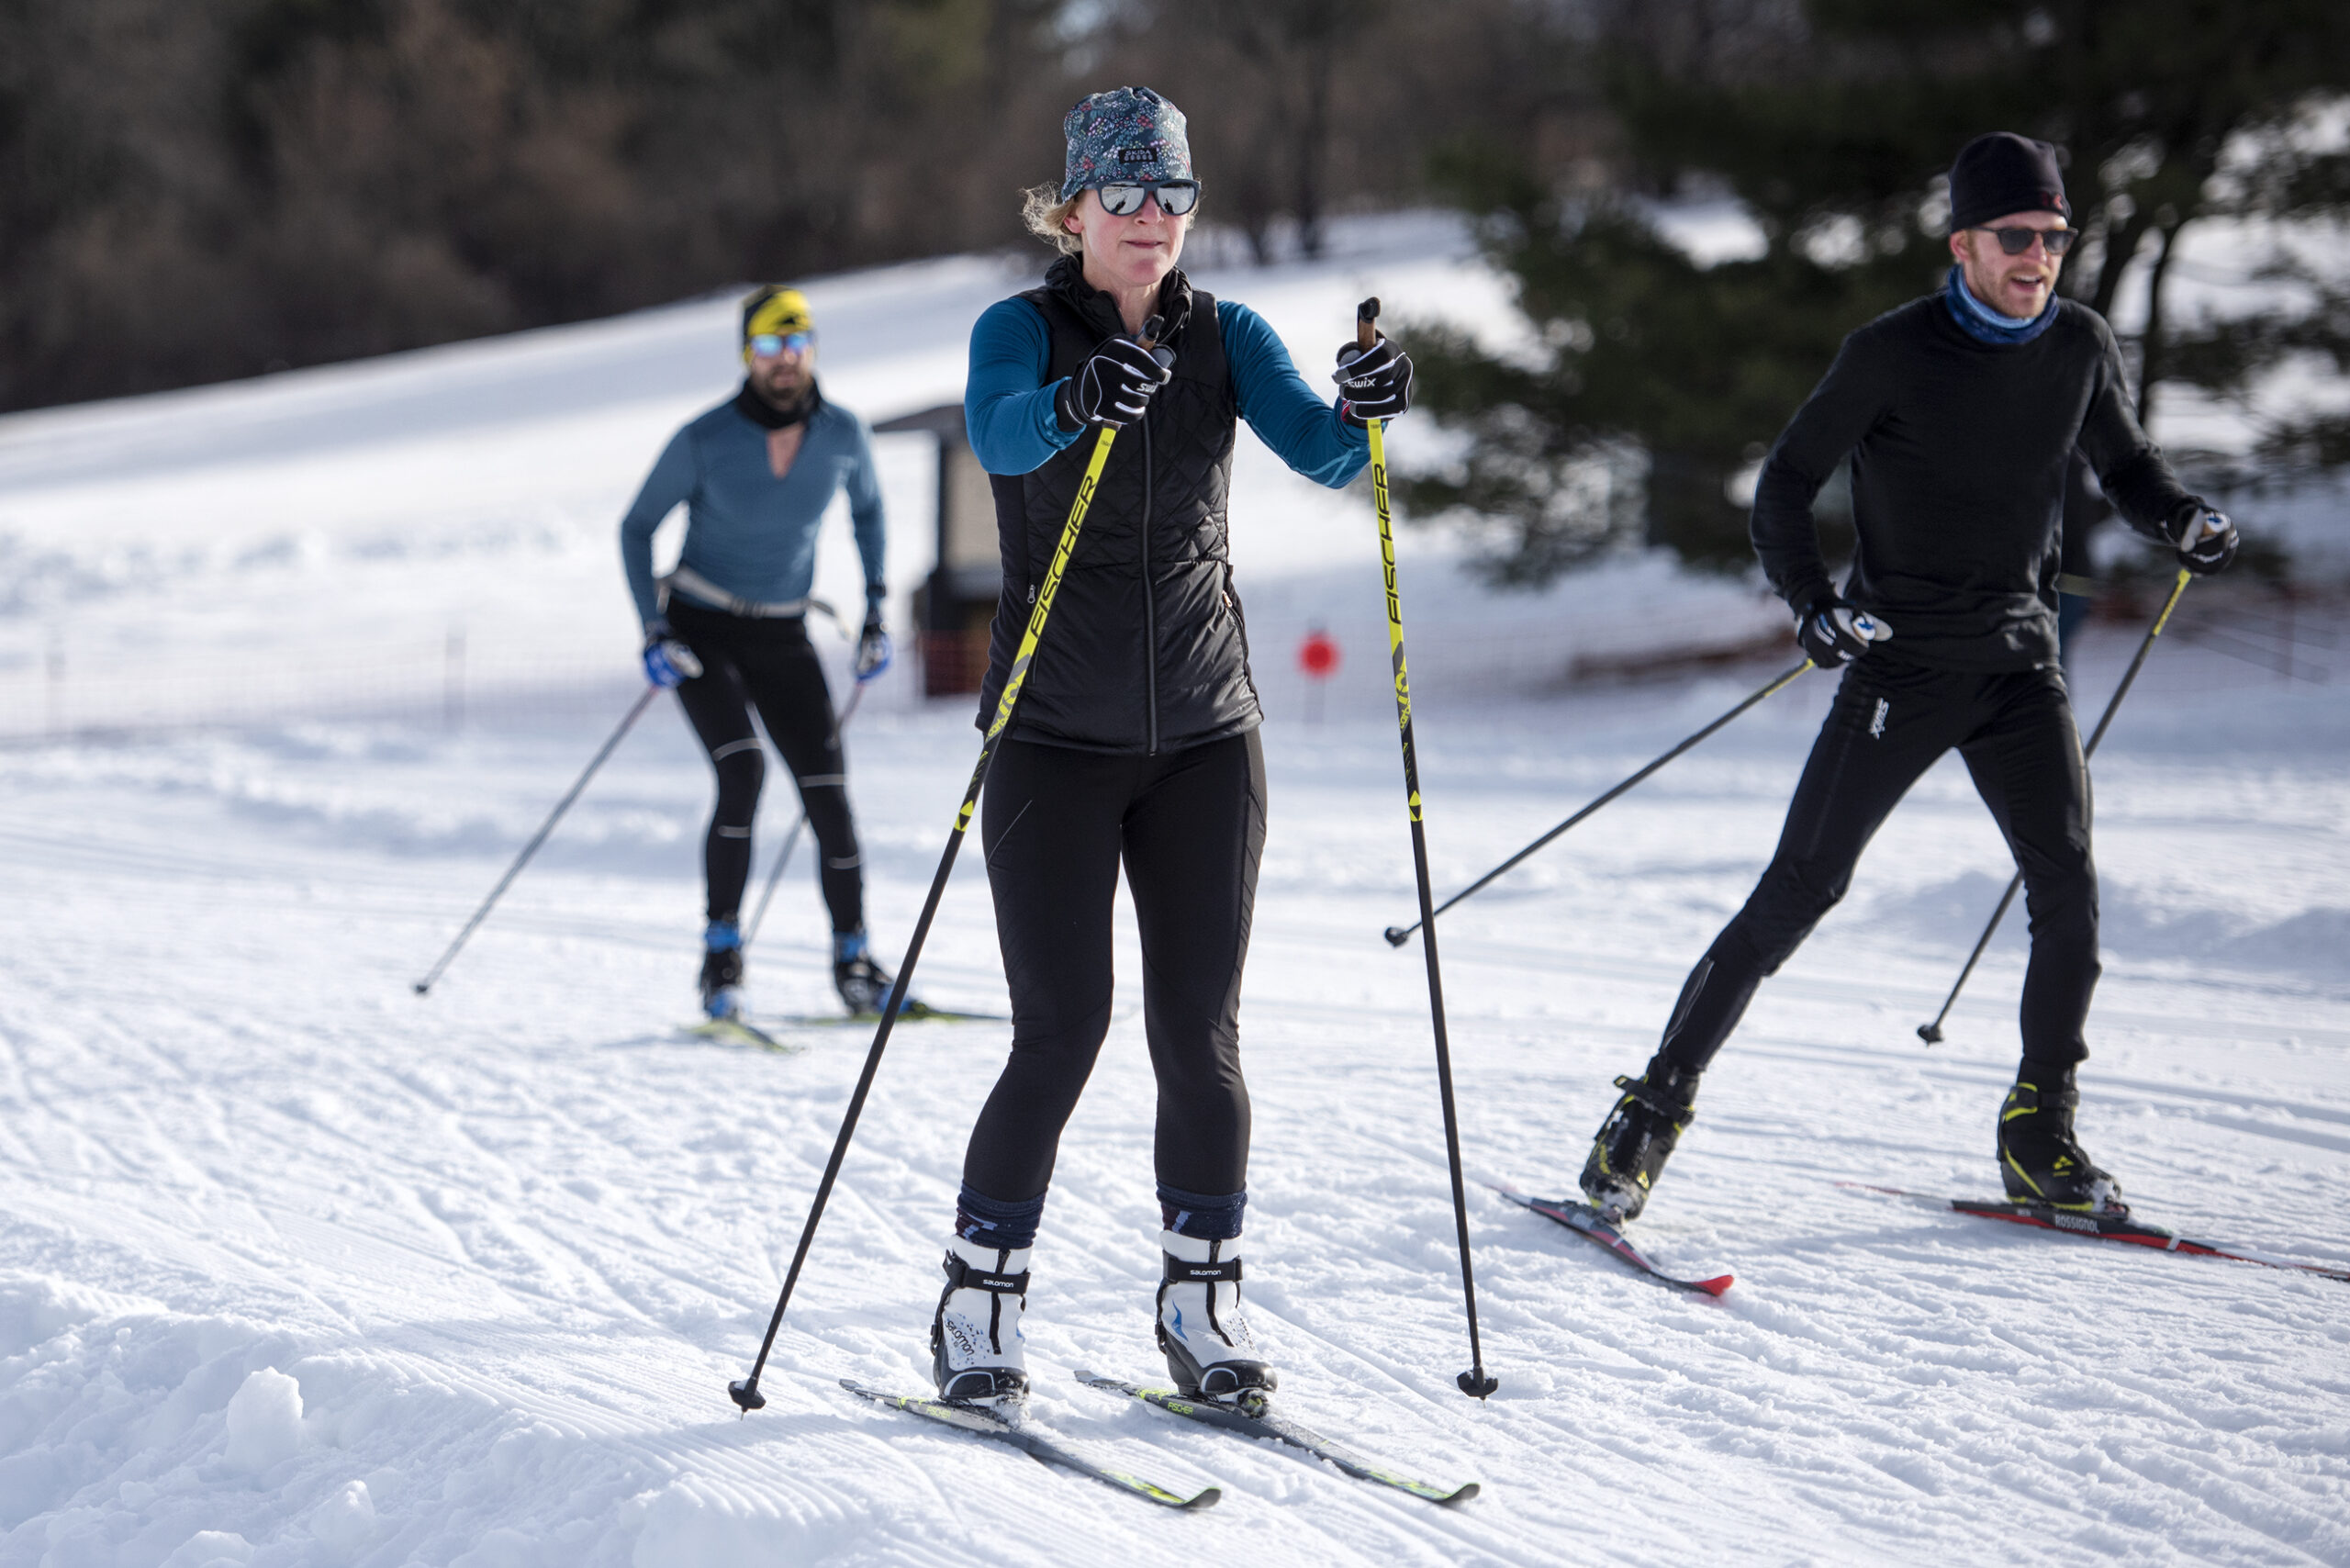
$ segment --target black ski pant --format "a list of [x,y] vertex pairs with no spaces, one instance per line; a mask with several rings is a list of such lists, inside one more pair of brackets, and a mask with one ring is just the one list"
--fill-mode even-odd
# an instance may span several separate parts
[[709,919],[738,920],[752,858],[752,828],[765,777],[765,756],[751,717],[754,709],[792,774],[818,846],[820,883],[835,933],[863,928],[861,858],[846,793],[845,761],[824,673],[800,618],[744,618],[672,596],[666,611],[673,631],[702,661],[703,673],[676,689],[684,711],[712,761],[718,795],[704,845]]
[[1872,652],[1849,667],[1797,786],[1775,855],[1751,895],[1688,977],[1663,1036],[1659,1055],[1685,1071],[1703,1071],[1739,1022],[1762,979],[1775,972],[1845,891],[1862,850],[1908,788],[1949,749],[1957,748],[2025,879],[2031,950],[2020,1008],[2024,1058],[2068,1068],[2087,1057],[2084,1024],[2098,974],[2098,894],[2090,847],[2090,790],[2081,745],[2062,676],[2054,667],[2000,673],[1945,671],[1897,662]]
[[1106,755],[1008,739],[1001,745],[986,786],[981,829],[1013,1017],[1012,1053],[973,1129],[963,1172],[966,1190],[1007,1207],[1040,1199],[1049,1183],[1061,1132],[1089,1077],[1109,1025],[1113,994],[1112,906],[1122,862],[1136,918],[1142,956],[1145,1027],[1158,1089],[1155,1165],[1160,1187],[1202,1195],[1237,1194],[1245,1188],[1251,1111],[1238,1057],[1237,1009],[1267,814],[1260,738],[1254,731],[1166,755]]

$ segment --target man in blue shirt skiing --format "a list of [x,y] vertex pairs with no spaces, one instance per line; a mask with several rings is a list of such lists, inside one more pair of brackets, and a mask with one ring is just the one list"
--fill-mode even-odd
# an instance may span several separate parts
[[[654,684],[675,690],[716,772],[717,801],[706,838],[707,921],[699,991],[712,1019],[737,1018],[744,1008],[741,906],[752,858],[752,826],[766,768],[753,718],[754,709],[795,779],[819,849],[821,885],[833,926],[835,988],[853,1014],[876,1012],[892,980],[873,958],[865,932],[860,855],[846,792],[845,758],[821,662],[806,633],[819,525],[835,493],[846,492],[866,582],[867,609],[855,666],[860,682],[878,674],[890,658],[883,612],[885,522],[867,430],[858,417],[822,399],[815,377],[815,336],[807,301],[798,290],[769,285],[746,300],[741,319],[745,380],[734,397],[687,423],[664,450],[621,524],[621,553],[631,591],[644,629],[644,669]],[[679,503],[688,507],[688,527],[677,569],[656,578],[652,563],[653,533]]]

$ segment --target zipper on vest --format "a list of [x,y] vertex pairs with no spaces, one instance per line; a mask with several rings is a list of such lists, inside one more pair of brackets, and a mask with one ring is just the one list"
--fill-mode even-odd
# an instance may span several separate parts
[[1144,419],[1138,421],[1143,439],[1144,465],[1140,536],[1140,565],[1146,642],[1145,659],[1147,726],[1147,754],[1155,756],[1159,748],[1158,698],[1156,678],[1156,637],[1155,596],[1150,573],[1148,534],[1152,510],[1151,443],[1147,410]]

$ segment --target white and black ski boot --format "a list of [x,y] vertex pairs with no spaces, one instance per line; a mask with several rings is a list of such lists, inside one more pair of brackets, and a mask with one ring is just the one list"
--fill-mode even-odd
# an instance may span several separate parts
[[1241,1305],[1242,1268],[1237,1240],[1205,1240],[1163,1230],[1164,1279],[1158,1292],[1156,1332],[1175,1384],[1185,1396],[1247,1408],[1260,1406],[1277,1386],[1276,1373],[1260,1357]]
[[1694,1099],[1699,1076],[1659,1058],[1652,1059],[1640,1080],[1619,1076],[1613,1081],[1624,1092],[1598,1131],[1579,1183],[1590,1203],[1615,1224],[1628,1221],[1640,1214],[1654,1182],[1694,1115]]
[[2072,1124],[2079,1095],[2069,1072],[2032,1074],[2047,1082],[2019,1081],[2010,1088],[1999,1114],[1997,1148],[2005,1190],[2013,1202],[2047,1204],[2058,1209],[2127,1213],[2118,1182],[2088,1159],[2076,1138]]
[[1011,1249],[990,1247],[957,1237],[948,1243],[943,1265],[947,1279],[931,1330],[934,1381],[942,1398],[961,1403],[991,1406],[1024,1401],[1028,1390],[1022,1323],[1032,1249]]
[[740,1018],[744,1011],[743,983],[744,969],[738,926],[733,922],[712,922],[706,932],[704,957],[699,982],[705,1014],[713,1020]]

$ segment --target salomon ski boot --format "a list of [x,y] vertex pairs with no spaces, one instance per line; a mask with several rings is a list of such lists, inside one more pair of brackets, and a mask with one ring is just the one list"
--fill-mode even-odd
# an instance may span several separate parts
[[1178,1389],[1188,1397],[1245,1408],[1259,1408],[1277,1385],[1276,1373],[1260,1357],[1242,1309],[1240,1286],[1242,1269],[1237,1240],[1206,1240],[1162,1230],[1165,1273],[1158,1294],[1156,1334]]
[[943,1265],[947,1279],[931,1329],[934,1380],[942,1398],[961,1403],[992,1406],[1024,1400],[1028,1390],[1022,1325],[1032,1248],[1011,1249],[989,1247],[957,1237],[949,1241]]
[[2008,1197],[2018,1203],[2041,1203],[2066,1210],[2127,1212],[2118,1182],[2090,1160],[2076,1140],[2072,1124],[2079,1097],[2069,1073],[2036,1072],[2032,1077],[2048,1080],[2043,1084],[2019,1080],[2009,1092],[1999,1114],[1996,1148]]
[[1613,1081],[1624,1092],[1598,1131],[1579,1182],[1591,1204],[1614,1224],[1638,1217],[1653,1184],[1694,1115],[1694,1100],[1699,1074],[1654,1058],[1639,1080],[1619,1076]]
[[711,921],[705,935],[705,951],[699,984],[705,1014],[713,1020],[740,1018],[744,1009],[743,990],[744,964],[739,929],[733,921]]
[[835,934],[834,976],[835,986],[843,1002],[853,1015],[877,1015],[894,985],[894,977],[874,959],[864,932]]

